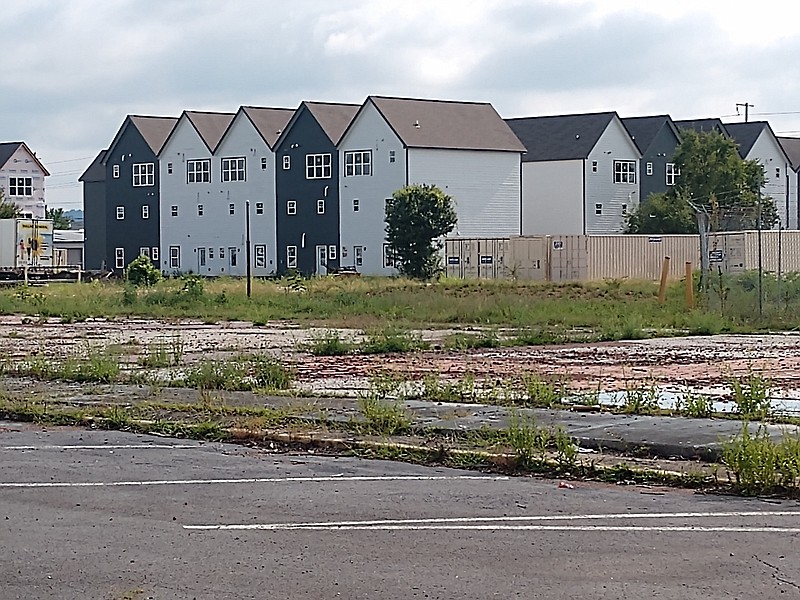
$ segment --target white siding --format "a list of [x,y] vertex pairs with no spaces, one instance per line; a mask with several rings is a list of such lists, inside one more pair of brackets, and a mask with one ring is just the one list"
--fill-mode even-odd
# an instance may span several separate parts
[[520,195],[520,154],[514,152],[474,151],[414,148],[409,150],[409,184],[431,184],[437,186],[453,198],[458,218],[458,225],[453,234],[463,237],[489,237],[515,235],[520,233],[521,204]]
[[547,234],[581,234],[583,230],[583,160],[565,161],[528,162],[522,165],[523,204],[522,211],[522,235]]
[[[29,214],[32,218],[41,219],[45,218],[45,176],[33,157],[26,151],[25,146],[20,145],[6,162],[5,165],[0,165],[0,186],[4,191],[6,200],[16,205],[24,215]],[[31,178],[32,196],[10,196],[9,191],[9,177]]]
[[[747,156],[747,160],[757,160],[764,168],[765,182],[761,193],[766,197],[771,197],[775,203],[782,226],[794,229],[798,229],[797,214],[797,190],[791,167],[776,139],[770,134],[768,129],[763,129]],[[787,172],[790,176],[788,189],[789,193],[787,198]],[[779,168],[779,174],[775,172]]]

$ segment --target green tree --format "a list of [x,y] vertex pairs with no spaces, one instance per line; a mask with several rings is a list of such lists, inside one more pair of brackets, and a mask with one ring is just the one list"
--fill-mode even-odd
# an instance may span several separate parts
[[151,286],[158,282],[162,277],[161,273],[153,264],[150,258],[141,254],[129,264],[125,273],[127,280],[135,286]]
[[71,229],[72,219],[64,215],[64,211],[63,208],[48,208],[46,214],[46,218],[52,220],[54,229],[64,230]]
[[441,269],[439,253],[443,245],[441,238],[453,230],[458,222],[453,203],[453,199],[436,186],[425,184],[407,186],[396,191],[386,205],[386,234],[389,247],[389,252],[401,274],[418,279],[429,279],[436,275]]
[[764,180],[764,169],[756,160],[742,160],[734,141],[717,132],[698,132],[687,130],[682,132],[682,140],[676,149],[673,161],[680,171],[675,186],[665,194],[653,194],[630,213],[627,220],[629,233],[697,233],[697,227],[688,223],[694,222],[692,205],[707,212],[710,217],[712,231],[725,231],[755,229],[758,225],[760,211],[761,228],[768,229],[778,222],[777,210],[774,201],[768,197],[760,198],[760,190]]
[[21,213],[19,207],[15,204],[6,200],[3,189],[0,187],[0,219],[13,218],[20,216]]

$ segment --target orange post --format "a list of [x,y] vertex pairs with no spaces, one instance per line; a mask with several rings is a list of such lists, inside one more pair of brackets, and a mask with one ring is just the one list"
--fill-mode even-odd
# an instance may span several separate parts
[[671,257],[665,256],[662,266],[661,276],[658,299],[660,304],[663,304],[665,301],[667,281],[669,272],[670,258]]
[[688,309],[694,309],[694,298],[693,279],[692,262],[685,262],[685,274],[686,296],[686,303]]

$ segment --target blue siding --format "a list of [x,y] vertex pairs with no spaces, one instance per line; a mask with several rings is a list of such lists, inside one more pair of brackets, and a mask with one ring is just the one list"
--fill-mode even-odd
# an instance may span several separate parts
[[[665,121],[658,133],[650,145],[644,152],[641,160],[640,175],[640,200],[645,202],[651,194],[667,192],[672,186],[666,185],[666,164],[672,162],[679,141],[672,130]],[[652,163],[653,168],[651,176],[647,174],[647,163]]]

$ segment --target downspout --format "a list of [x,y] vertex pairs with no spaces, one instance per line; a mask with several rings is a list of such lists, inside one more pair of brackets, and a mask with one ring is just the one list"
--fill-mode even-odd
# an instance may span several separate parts
[[586,203],[586,160],[588,159],[583,159],[582,162],[582,206],[582,220],[583,222],[582,226],[582,230],[584,237],[586,234],[586,210],[587,212]]

